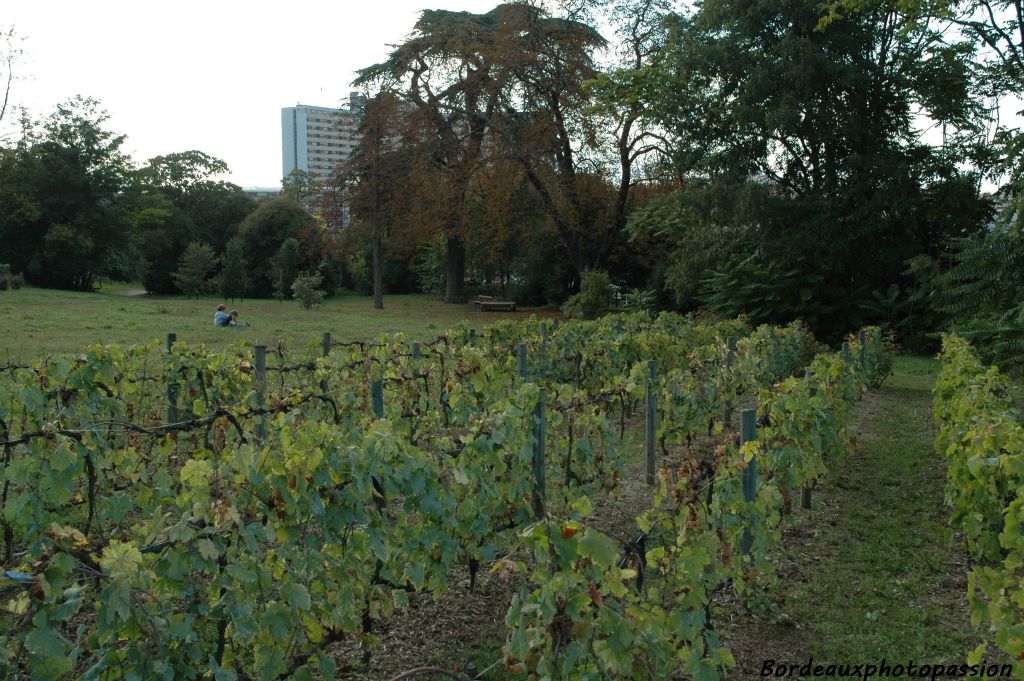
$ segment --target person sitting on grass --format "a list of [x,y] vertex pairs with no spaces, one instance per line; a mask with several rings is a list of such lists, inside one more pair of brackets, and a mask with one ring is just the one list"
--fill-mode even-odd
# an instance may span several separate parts
[[226,305],[220,304],[217,308],[214,318],[214,326],[219,327],[226,327],[230,325],[232,320],[231,316],[226,311]]
[[229,325],[233,327],[247,327],[250,325],[247,323],[239,322],[238,319],[239,314],[237,310],[231,310],[229,317]]

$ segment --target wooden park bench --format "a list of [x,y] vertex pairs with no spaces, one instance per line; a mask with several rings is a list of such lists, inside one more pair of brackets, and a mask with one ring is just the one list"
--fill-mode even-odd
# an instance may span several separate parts
[[480,308],[484,303],[495,301],[492,296],[484,295],[478,295],[474,301],[473,299],[473,304]]

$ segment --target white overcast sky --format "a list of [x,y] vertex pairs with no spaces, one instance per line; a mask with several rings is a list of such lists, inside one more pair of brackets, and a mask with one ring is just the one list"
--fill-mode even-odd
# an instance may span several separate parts
[[280,2],[224,0],[159,2],[115,0],[3,2],[0,25],[13,26],[24,39],[26,59],[17,71],[28,79],[14,83],[12,103],[26,106],[37,118],[49,114],[57,103],[77,94],[98,99],[111,116],[108,128],[127,137],[125,148],[140,163],[156,155],[198,149],[226,161],[232,171],[226,179],[242,186],[279,186],[281,178],[281,134],[280,109],[298,103],[337,107],[348,95],[355,70],[385,60],[390,46],[403,41],[423,8],[484,12],[498,4],[498,0],[293,0]]

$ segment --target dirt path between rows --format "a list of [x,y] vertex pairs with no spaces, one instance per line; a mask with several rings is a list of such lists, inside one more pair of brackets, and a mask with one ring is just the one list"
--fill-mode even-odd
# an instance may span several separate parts
[[[832,462],[830,477],[818,486],[811,511],[797,511],[776,551],[777,582],[764,589],[762,612],[750,615],[734,603],[720,614],[719,629],[738,662],[728,679],[761,679],[767,660],[792,665],[831,665],[961,664],[978,641],[970,626],[966,590],[967,565],[961,542],[949,526],[949,512],[944,504],[945,464],[931,449],[930,388],[935,376],[901,372],[897,371],[879,391],[868,393],[856,409],[853,446],[842,462]],[[807,678],[798,671],[788,678]]]

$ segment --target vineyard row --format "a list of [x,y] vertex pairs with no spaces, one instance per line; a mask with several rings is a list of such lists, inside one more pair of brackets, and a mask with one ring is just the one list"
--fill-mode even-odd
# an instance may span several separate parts
[[[676,315],[630,316],[564,324],[543,335],[534,323],[501,323],[474,335],[458,328],[415,354],[407,338],[333,348],[303,369],[271,374],[243,350],[214,353],[180,344],[163,353],[154,348],[89,348],[85,354],[6,371],[0,379],[0,438],[3,449],[4,568],[0,586],[0,674],[53,678],[334,678],[331,644],[350,639],[373,651],[375,624],[404,609],[412,592],[442,594],[458,565],[475,574],[484,562],[519,576],[524,586],[509,610],[505,666],[555,678],[597,678],[610,673],[655,677],[677,668],[709,679],[730,664],[706,616],[711,599],[727,586],[749,594],[794,491],[810,488],[844,440],[850,405],[863,387],[887,372],[887,342],[875,329],[851,340],[845,354],[822,353],[802,326],[750,329],[743,322],[691,323]],[[624,469],[624,426],[645,403],[653,500],[632,538],[615,538],[588,525],[593,497],[612,493]],[[733,436],[732,412],[757,399],[758,411],[741,445]],[[709,450],[695,443],[708,436],[721,444]]]
[[948,462],[947,500],[952,506],[952,522],[965,536],[973,564],[968,576],[968,597],[972,612],[972,622],[983,632],[984,640],[969,656],[968,664],[980,664],[990,645],[1005,653],[1013,663],[1014,678],[1024,679],[1024,501],[1024,425],[1018,405],[1014,404],[1011,382],[996,368],[983,365],[967,342],[959,337],[948,335],[943,338],[941,373],[934,388],[933,415],[936,426],[935,451]]

